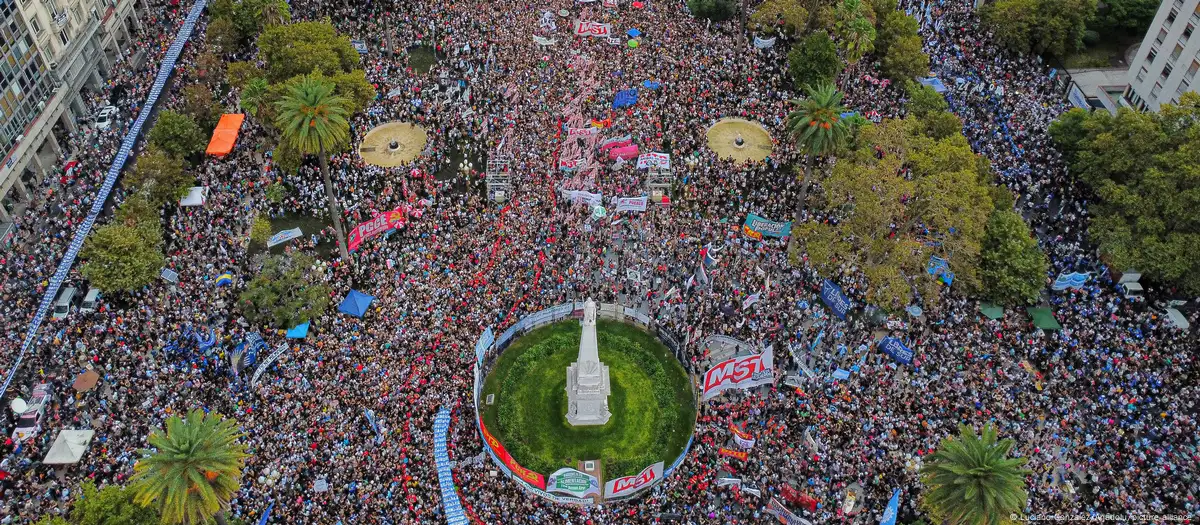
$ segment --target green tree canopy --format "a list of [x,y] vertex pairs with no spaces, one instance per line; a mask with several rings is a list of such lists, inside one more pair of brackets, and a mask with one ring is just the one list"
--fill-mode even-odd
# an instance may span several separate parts
[[933,88],[911,80],[905,82],[905,86],[908,96],[908,100],[906,106],[908,113],[919,118],[923,118],[930,113],[948,111],[949,107],[946,99]]
[[981,16],[1000,43],[1015,51],[1038,54],[1046,53],[1061,56],[1081,48],[1087,22],[1096,14],[1096,0],[997,0],[986,4],[981,9]]
[[1023,515],[1028,497],[1025,488],[1025,478],[1031,471],[1022,467],[1028,462],[1028,458],[1007,458],[1015,442],[1010,439],[998,440],[996,432],[990,422],[979,436],[967,425],[960,425],[958,438],[949,437],[943,440],[936,453],[928,457],[920,469],[921,479],[926,489],[924,504],[934,521],[966,525],[997,525],[1018,522],[1009,517]]
[[788,55],[789,72],[797,89],[802,90],[807,86],[815,86],[832,83],[843,68],[842,60],[838,57],[836,45],[825,31],[820,30],[812,33],[793,46]]
[[988,300],[1000,304],[1034,303],[1045,286],[1048,264],[1045,254],[1040,249],[1023,218],[1010,208],[1006,209],[996,208],[988,221],[982,248],[982,258],[980,272],[983,284],[983,294]]
[[251,78],[242,89],[239,99],[239,106],[242,110],[251,115],[257,117],[262,108],[267,105],[267,99],[269,86],[265,78]]
[[897,82],[925,76],[929,71],[929,57],[923,50],[923,40],[918,33],[918,23],[914,18],[899,11],[891,11],[882,18],[879,31],[875,43],[875,50],[880,58],[881,72],[887,77]]
[[831,174],[822,184],[825,191],[825,211],[837,217],[837,221],[799,223],[795,237],[802,241],[810,262],[827,275],[837,272],[844,261],[861,269],[868,280],[867,298],[871,303],[894,311],[912,303],[915,290],[929,303],[936,303],[941,284],[924,272],[927,261],[934,255],[947,259],[955,276],[954,285],[972,291],[978,289],[980,249],[989,213],[993,207],[987,182],[989,175],[960,133],[939,140],[924,134],[925,124],[915,117],[902,120],[892,119],[863,129],[859,141],[863,144],[854,155],[838,159]]
[[220,414],[194,409],[188,413],[185,420],[175,415],[168,418],[164,429],[154,429],[147,440],[153,450],[142,450],[143,456],[135,465],[131,485],[137,503],[156,508],[164,524],[183,524],[205,523],[214,517],[219,524],[224,524],[224,513],[240,486],[240,478],[247,458],[246,445],[238,442],[243,435],[238,429],[236,421],[223,418]]
[[156,510],[136,504],[133,500],[134,495],[132,491],[122,487],[110,485],[98,490],[92,481],[82,483],[81,491],[75,493],[68,519],[57,517],[44,517],[38,521],[38,525],[161,525],[161,520]]
[[1102,259],[1123,271],[1138,270],[1150,278],[1181,287],[1188,294],[1200,293],[1200,219],[1200,184],[1195,174],[1200,172],[1200,95],[1185,92],[1179,105],[1164,104],[1158,113],[1140,112],[1126,108],[1120,109],[1115,117],[1106,112],[1085,113],[1072,111],[1051,126],[1050,134],[1071,161],[1071,171],[1094,190],[1098,199],[1089,209],[1093,217],[1089,229],[1090,238],[1099,245]]
[[192,84],[182,89],[183,101],[183,113],[191,117],[198,125],[203,135],[211,135],[224,111],[224,107],[215,100],[212,90],[204,84]]
[[132,291],[142,288],[157,278],[166,261],[161,250],[162,240],[161,224],[153,221],[145,221],[133,226],[122,223],[112,223],[96,229],[87,237],[81,255],[85,261],[81,271],[91,284],[105,292]]
[[1105,0],[1102,7],[1098,10],[1096,17],[1088,27],[1110,37],[1113,33],[1120,33],[1142,35],[1151,24],[1160,4],[1159,0]]
[[199,126],[192,117],[170,110],[164,110],[159,113],[157,120],[149,135],[149,143],[177,159],[184,159],[203,150],[207,139]]
[[312,271],[315,262],[312,257],[301,253],[268,257],[262,268],[239,298],[240,311],[252,323],[269,325],[276,328],[290,328],[317,318],[324,312],[330,301],[331,288]]
[[136,191],[144,194],[153,205],[160,205],[172,202],[184,196],[195,181],[194,177],[184,172],[183,161],[172,157],[157,148],[151,147],[137,158],[134,170],[125,176],[124,180],[125,184]]
[[749,18],[750,30],[763,34],[774,34],[777,29],[788,35],[794,35],[803,32],[809,18],[809,12],[800,0],[766,0],[755,9]]
[[687,0],[687,7],[692,12],[693,16],[718,22],[727,20],[733,17],[736,10],[732,0]]
[[308,76],[293,84],[289,83],[287,92],[276,104],[277,113],[275,122],[282,135],[282,142],[288,144],[301,154],[317,154],[327,200],[327,207],[333,223],[342,260],[350,260],[341,217],[333,185],[329,174],[328,159],[329,152],[338,151],[349,144],[349,109],[352,102],[345,98],[334,94],[335,85],[328,80],[315,76]]
[[836,6],[834,28],[839,44],[845,53],[846,60],[851,64],[855,64],[865,55],[873,51],[876,34],[873,9],[859,0],[844,0]]
[[314,22],[300,22],[283,25],[269,26],[258,39],[259,54],[266,62],[267,78],[272,82],[282,82],[299,75],[305,75],[319,71],[327,75],[350,71],[359,68],[360,57],[346,36],[338,34],[328,20]]
[[223,55],[237,52],[241,49],[242,41],[241,36],[230,18],[226,16],[218,16],[214,15],[206,30],[205,42],[215,47],[218,53]]
[[253,62],[240,61],[231,63],[227,66],[226,73],[226,81],[235,88],[242,89],[252,80],[256,78],[265,78],[263,71],[256,66]]

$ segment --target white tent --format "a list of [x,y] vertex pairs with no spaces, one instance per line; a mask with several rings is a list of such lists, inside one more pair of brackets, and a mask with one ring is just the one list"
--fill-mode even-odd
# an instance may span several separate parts
[[72,464],[77,463],[88,448],[95,432],[91,430],[64,429],[60,431],[53,444],[43,460],[43,464]]
[[180,206],[202,206],[207,202],[208,186],[198,186],[190,188],[188,192],[180,201]]
[[1190,324],[1185,315],[1184,315],[1178,310],[1174,308],[1168,308],[1164,311],[1166,312],[1168,321],[1174,326],[1182,330],[1186,331],[1190,329]]

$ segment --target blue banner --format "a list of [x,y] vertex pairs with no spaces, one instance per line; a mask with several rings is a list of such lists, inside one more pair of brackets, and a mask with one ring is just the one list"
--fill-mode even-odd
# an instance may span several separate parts
[[840,287],[828,279],[825,279],[822,286],[821,297],[823,301],[833,312],[840,319],[845,320],[846,315],[851,307],[851,303]]
[[896,338],[892,337],[887,337],[880,341],[880,349],[894,360],[903,364],[910,364],[913,357],[913,353],[903,342]]
[[451,410],[443,406],[436,415],[434,423],[434,456],[443,506],[447,523],[451,525],[468,525],[469,521],[462,507],[453,479],[449,456],[447,450],[447,434],[451,421]]
[[779,238],[788,237],[791,233],[792,225],[791,221],[785,222],[774,221],[751,213],[749,213],[743,225],[743,230],[745,234],[753,238],[760,238],[764,236]]
[[951,271],[947,260],[932,255],[927,265],[927,272],[931,275],[938,277],[947,285],[951,285],[954,279],[954,273]]
[[492,327],[488,326],[477,342],[475,349],[477,365],[482,366],[484,356],[487,350],[495,342],[495,336]]
[[28,350],[34,343],[39,329],[49,308],[56,298],[62,284],[67,277],[87,236],[102,210],[137,142],[147,121],[155,111],[155,106],[175,67],[177,61],[207,4],[207,0],[197,0],[164,55],[155,80],[141,108],[139,115],[127,132],[92,203],[89,213],[80,224],[48,285],[33,317],[21,348],[0,389],[0,398],[6,392]]
[[1090,277],[1088,273],[1063,273],[1058,276],[1052,286],[1052,290],[1061,291],[1069,288],[1074,289],[1081,289],[1086,283]]
[[895,525],[898,513],[899,499],[901,492],[899,489],[895,489],[882,517],[881,516],[880,525]]
[[615,95],[612,105],[612,109],[619,109],[625,107],[632,106],[636,104],[638,100],[638,90],[634,88],[631,89],[620,91]]

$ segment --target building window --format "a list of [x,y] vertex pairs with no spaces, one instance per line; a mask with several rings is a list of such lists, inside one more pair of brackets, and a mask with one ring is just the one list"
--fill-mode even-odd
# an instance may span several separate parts
[[1165,27],[1170,27],[1176,19],[1177,15],[1177,10],[1172,9],[1165,21]]
[[1152,89],[1150,95],[1151,98],[1156,100],[1162,88],[1161,84],[1156,83]]
[[62,45],[66,46],[69,42],[69,38],[66,30],[65,28],[61,30],[59,34]]
[[1167,31],[1161,28],[1155,40],[1156,45],[1162,45],[1165,40],[1167,36]]
[[40,36],[43,30],[39,20],[39,16],[35,14],[34,16],[30,17],[30,25],[33,31],[33,34]]
[[1155,59],[1157,54],[1157,50],[1153,48],[1151,48],[1151,49],[1148,53],[1147,58],[1147,62],[1152,64],[1153,63]]
[[1169,64],[1164,67],[1164,68],[1160,75],[1161,79],[1166,79],[1170,77],[1170,76],[1173,71],[1173,67]]

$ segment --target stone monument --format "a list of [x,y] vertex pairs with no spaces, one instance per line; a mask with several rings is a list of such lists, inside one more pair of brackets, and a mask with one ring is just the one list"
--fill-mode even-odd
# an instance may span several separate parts
[[607,399],[611,391],[610,385],[609,368],[599,361],[596,329],[597,305],[590,298],[585,304],[581,338],[578,359],[567,368],[567,383],[566,387],[569,403],[566,417],[569,423],[574,426],[602,425],[608,422],[611,416],[608,406]]

